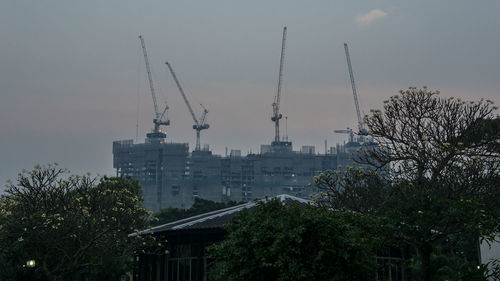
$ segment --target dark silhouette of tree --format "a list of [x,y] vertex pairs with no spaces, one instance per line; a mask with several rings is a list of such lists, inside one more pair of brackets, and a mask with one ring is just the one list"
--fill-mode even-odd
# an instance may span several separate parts
[[[141,190],[137,181],[124,178],[98,178],[87,175],[83,176],[67,175],[67,171],[55,165],[41,166],[37,165],[34,169],[20,173],[16,183],[10,183],[1,199],[0,232],[0,268],[1,276],[8,280],[25,278],[43,280],[81,280],[88,278],[95,280],[115,280],[125,272],[135,249],[140,249],[143,245],[150,245],[152,237],[144,237],[129,239],[127,234],[149,227],[150,213],[141,206]],[[34,268],[26,268],[27,260],[35,260]]]
[[230,207],[242,203],[242,202],[239,203],[234,201],[230,201],[226,203],[222,202],[216,202],[209,200],[203,199],[195,196],[195,201],[193,205],[188,209],[183,209],[170,207],[162,209],[158,212],[152,215],[156,218],[153,222],[154,226],[164,224],[185,218],[205,213],[212,211]]
[[496,108],[491,101],[468,102],[453,98],[440,98],[438,93],[424,89],[410,88],[384,102],[384,110],[372,110],[370,116],[365,117],[365,122],[371,135],[379,145],[376,149],[367,149],[357,161],[373,165],[375,170],[348,169],[342,172],[327,172],[316,177],[315,182],[321,192],[317,202],[338,209],[346,209],[386,217],[394,238],[414,246],[417,251],[421,264],[422,280],[431,281],[430,258],[434,248],[448,238],[459,235],[494,239],[494,233],[500,231],[500,182],[499,169],[500,119],[493,114]]
[[246,280],[250,281],[281,280],[305,281],[314,280],[334,280],[339,281],[374,280],[375,274],[373,244],[356,225],[371,223],[363,218],[351,213],[341,212],[331,212],[313,207],[302,208],[296,205],[284,205],[278,200],[274,199],[249,210],[243,210],[233,218],[226,228],[228,232],[226,239],[219,243],[215,244],[208,249],[209,256],[215,259],[210,271],[213,280]]

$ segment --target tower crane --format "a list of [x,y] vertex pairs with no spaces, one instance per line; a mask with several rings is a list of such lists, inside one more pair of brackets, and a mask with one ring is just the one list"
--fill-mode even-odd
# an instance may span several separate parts
[[361,116],[359,105],[356,88],[354,80],[354,77],[351,64],[347,43],[344,43],[344,46],[347,62],[350,78],[352,90],[354,98],[355,106],[358,120],[359,132],[360,135],[367,135],[367,130],[365,129],[363,120]]
[[151,139],[163,139],[167,136],[163,131],[162,133],[160,126],[166,126],[170,125],[170,121],[168,119],[164,120],[162,119],[169,108],[165,102],[165,108],[161,113],[158,108],[156,95],[155,93],[149,61],[145,44],[143,37],[140,34],[139,37],[144,57],[149,83],[150,89],[152,96],[155,114],[155,118],[153,119],[154,127],[152,132],[147,134],[147,137]]
[[205,123],[206,117],[208,111],[201,103],[200,105],[204,111],[199,119],[197,119],[195,114],[183,90],[181,85],[177,78],[175,73],[169,62],[164,63],[166,64],[179,90],[192,117],[195,124],[193,125],[193,129],[196,130],[196,144],[195,151],[199,151],[201,149],[200,144],[200,131],[209,128],[209,124]]
[[275,124],[275,137],[274,144],[279,144],[280,142],[279,131],[279,121],[282,117],[282,115],[279,111],[281,91],[283,74],[283,70],[285,53],[285,48],[287,28],[286,25],[283,29],[282,44],[281,52],[280,65],[278,81],[278,85],[277,94],[275,95],[273,105],[272,103],[273,109],[273,115],[271,119]]

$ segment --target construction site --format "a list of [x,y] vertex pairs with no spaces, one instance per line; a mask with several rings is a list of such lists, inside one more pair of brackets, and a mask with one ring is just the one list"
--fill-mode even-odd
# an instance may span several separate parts
[[284,118],[280,110],[280,102],[283,77],[287,28],[283,27],[280,64],[277,89],[272,105],[271,120],[274,126],[274,139],[268,144],[261,144],[259,153],[250,153],[242,156],[241,150],[232,150],[223,156],[214,154],[206,147],[200,146],[200,132],[209,128],[206,118],[208,111],[202,104],[202,115],[197,117],[170,63],[165,63],[182,97],[193,120],[193,128],[196,133],[196,145],[191,152],[188,143],[178,143],[166,142],[165,127],[171,124],[166,115],[169,106],[159,109],[144,38],[139,36],[154,107],[153,129],[146,136],[145,143],[134,143],[132,139],[113,141],[113,166],[116,170],[117,176],[129,176],[139,181],[143,189],[144,206],[153,211],[158,211],[166,207],[189,208],[197,197],[218,202],[237,201],[246,201],[285,194],[307,199],[316,192],[313,183],[313,177],[322,171],[342,169],[348,166],[361,165],[354,162],[356,152],[361,148],[370,149],[378,145],[365,136],[367,132],[364,126],[360,111],[354,78],[347,44],[344,44],[346,58],[358,121],[358,130],[349,129],[333,130],[336,133],[349,135],[349,142],[326,148],[324,154],[317,153],[314,146],[303,146],[298,150],[294,150],[291,142],[287,137],[280,137],[280,120]]

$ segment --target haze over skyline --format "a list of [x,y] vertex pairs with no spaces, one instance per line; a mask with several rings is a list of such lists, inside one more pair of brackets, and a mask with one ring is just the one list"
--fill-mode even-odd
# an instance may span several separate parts
[[[136,139],[136,124],[139,124],[138,141],[142,142],[152,126],[153,107],[138,35],[142,34],[146,42],[160,104],[167,100],[170,107],[167,141],[189,143],[190,151],[194,148],[195,136],[190,115],[163,62],[171,63],[196,113],[201,114],[200,102],[208,109],[209,129],[201,132],[201,143],[209,145],[215,154],[225,154],[225,148],[259,152],[261,144],[269,144],[274,138],[274,126],[271,120],[273,98],[277,87],[282,29],[286,24],[288,31],[281,110],[288,119],[288,135],[296,150],[303,145],[316,145],[316,151],[323,153],[325,138],[331,146],[348,138],[333,134],[333,129],[358,128],[345,58],[343,43],[348,43],[362,111],[382,107],[383,100],[410,86],[427,86],[445,96],[455,96],[470,100],[485,98],[500,103],[500,1],[399,1],[391,0],[369,1],[246,1],[241,3],[227,0],[201,1],[140,1],[75,1],[3,1],[0,6],[0,183],[13,179],[22,168],[30,169],[36,164],[56,162],[78,174],[88,172],[112,175],[112,141],[124,139]],[[283,119],[281,134],[285,135],[285,123]]]

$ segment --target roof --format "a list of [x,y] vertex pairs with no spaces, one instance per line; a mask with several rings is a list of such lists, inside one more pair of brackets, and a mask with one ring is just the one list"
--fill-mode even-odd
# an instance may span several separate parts
[[253,201],[219,210],[213,211],[198,215],[172,222],[150,228],[137,232],[129,234],[129,238],[137,235],[162,232],[179,230],[196,229],[221,228],[226,224],[239,212],[245,209],[250,209],[256,206],[260,202],[265,202],[270,200],[276,198],[286,205],[291,205],[306,206],[310,204],[311,200],[304,199],[286,194],[282,194],[272,198],[267,198]]

